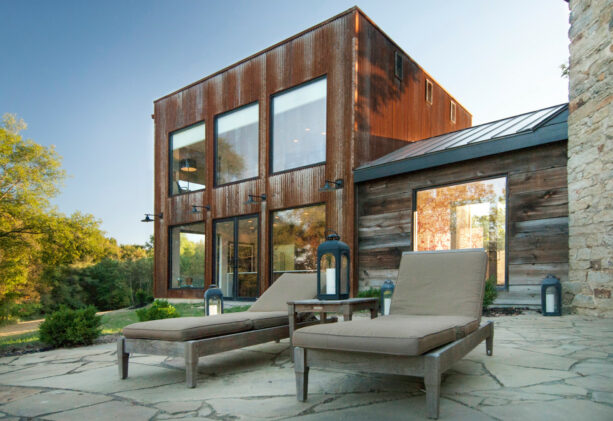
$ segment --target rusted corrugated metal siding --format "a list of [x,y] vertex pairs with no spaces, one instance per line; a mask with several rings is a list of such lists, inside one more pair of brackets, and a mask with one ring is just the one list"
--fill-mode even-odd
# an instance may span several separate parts
[[[330,193],[322,193],[318,191],[326,179],[342,178],[350,182],[352,166],[350,155],[352,103],[350,94],[352,77],[352,38],[354,33],[355,11],[350,10],[306,32],[182,90],[160,99],[155,104],[155,212],[164,212],[164,220],[155,223],[156,240],[155,249],[155,296],[160,297],[201,297],[202,290],[168,290],[168,230],[170,226],[206,220],[206,254],[205,279],[208,284],[213,278],[213,220],[232,216],[257,213],[260,219],[260,292],[267,288],[270,275],[269,213],[274,210],[325,202],[327,209],[327,226],[338,231],[343,238],[353,238],[354,214],[346,210],[354,208],[352,183],[348,183],[346,188]],[[271,95],[324,75],[327,75],[327,164],[274,175],[270,175],[269,116]],[[259,103],[259,179],[213,188],[214,117],[219,114],[256,101]],[[206,191],[168,197],[169,133],[202,120],[206,122],[207,170]],[[250,194],[267,194],[268,200],[262,204],[248,205],[244,203]],[[191,214],[192,204],[211,205],[210,213]]]

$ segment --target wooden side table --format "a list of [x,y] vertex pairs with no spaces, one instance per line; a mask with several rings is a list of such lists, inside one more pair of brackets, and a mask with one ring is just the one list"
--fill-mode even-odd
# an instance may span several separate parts
[[376,318],[378,314],[379,306],[379,298],[352,298],[343,300],[320,300],[316,299],[289,301],[288,303],[289,328],[290,350],[290,357],[293,362],[293,351],[292,338],[298,318],[299,313],[320,313],[320,323],[327,323],[327,313],[342,313],[345,321],[352,320],[352,315],[354,311],[365,310],[370,310],[371,319]]

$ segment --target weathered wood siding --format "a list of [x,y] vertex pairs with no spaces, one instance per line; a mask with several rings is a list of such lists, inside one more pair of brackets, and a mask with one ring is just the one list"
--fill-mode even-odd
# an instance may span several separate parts
[[[199,221],[206,221],[206,242],[205,281],[207,286],[213,278],[213,221],[220,218],[257,213],[260,219],[260,293],[267,289],[270,277],[270,211],[325,202],[327,226],[338,231],[343,238],[354,238],[354,213],[345,210],[355,208],[352,178],[352,163],[350,146],[352,130],[351,122],[353,105],[351,94],[353,77],[352,61],[355,32],[355,11],[336,17],[183,89],[155,101],[155,213],[164,212],[164,219],[155,222],[155,297],[202,298],[202,290],[182,289],[168,289],[168,231],[170,226]],[[269,116],[271,95],[324,75],[327,77],[327,163],[272,176],[269,164],[270,147]],[[257,179],[215,188],[213,182],[214,120],[216,115],[256,101],[259,105],[259,175]],[[206,122],[207,176],[205,191],[169,196],[168,188],[169,134],[178,129],[201,121]],[[346,188],[330,193],[318,192],[325,179],[346,179]],[[248,206],[244,203],[250,194],[267,194],[267,202]],[[192,204],[212,206],[210,211],[197,214],[190,213]]]
[[401,253],[412,249],[413,192],[417,189],[458,183],[494,176],[507,176],[508,199],[507,204],[507,259],[509,292],[499,294],[499,302],[503,304],[535,304],[539,296],[539,284],[549,272],[566,282],[568,275],[568,197],[566,174],[566,141],[551,144],[387,178],[362,183],[358,185],[358,271],[360,287],[379,285],[386,279],[396,279]]
[[[472,126],[472,116],[463,106],[448,93],[395,43],[388,37],[365,15],[359,14],[357,58],[358,90],[355,123],[357,132],[356,151],[356,164],[360,165],[375,159],[403,146],[408,141],[415,141]],[[395,76],[395,52],[402,56],[403,70],[401,80]],[[433,83],[433,104],[426,102],[425,93],[426,78]],[[450,101],[456,102],[456,123],[450,120]]]

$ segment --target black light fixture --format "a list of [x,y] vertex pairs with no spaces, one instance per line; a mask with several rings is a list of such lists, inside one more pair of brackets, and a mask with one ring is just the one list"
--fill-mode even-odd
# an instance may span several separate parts
[[208,211],[210,211],[210,206],[208,205],[202,205],[204,206],[196,205],[192,205],[192,213],[201,213],[202,211],[198,209],[205,209]]
[[243,203],[248,204],[253,204],[266,201],[266,196],[265,194],[257,195],[248,194],[248,200]]
[[145,216],[145,218],[140,221],[143,222],[152,222],[156,219],[155,218],[159,219],[163,219],[163,213],[155,214],[146,213]]
[[334,181],[329,180],[325,180],[325,182],[324,186],[319,189],[320,192],[328,192],[343,188],[344,184],[344,180],[342,179],[338,179]]
[[180,162],[180,167],[181,171],[186,172],[195,172],[197,169],[195,160],[190,158],[185,158],[187,159],[182,159]]
[[340,300],[349,298],[350,286],[349,270],[350,256],[350,249],[348,245],[340,240],[340,236],[332,230],[327,230],[333,233],[326,237],[326,241],[319,245],[317,252],[317,297],[321,300]]
[[562,293],[560,280],[556,277],[550,274],[548,274],[546,278],[542,281],[541,288],[541,296],[542,316],[561,316],[561,297]]

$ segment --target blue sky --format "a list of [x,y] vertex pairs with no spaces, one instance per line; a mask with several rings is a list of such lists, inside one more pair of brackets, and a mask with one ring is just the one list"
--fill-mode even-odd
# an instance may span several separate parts
[[0,0],[0,39],[3,45],[0,66],[0,114],[15,113],[29,124],[23,135],[44,145],[55,145],[70,176],[55,203],[62,212],[84,211],[98,217],[106,233],[124,244],[144,243],[152,233],[153,225],[139,222],[144,213],[153,210],[153,124],[151,117],[154,100],[301,31],[357,4],[363,11],[472,113],[474,125],[568,101],[568,80],[560,77],[560,66],[568,57],[568,4],[561,0],[477,0],[455,1],[448,0],[352,1],[336,0],[296,1],[262,0],[258,1],[152,0],[56,1]]

